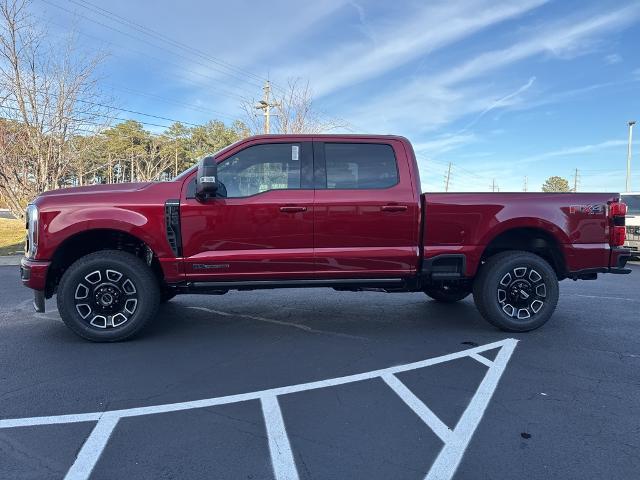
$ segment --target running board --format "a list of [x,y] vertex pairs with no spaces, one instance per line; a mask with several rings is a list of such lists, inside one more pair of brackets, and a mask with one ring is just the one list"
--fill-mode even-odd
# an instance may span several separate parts
[[405,280],[401,278],[375,278],[373,279],[317,279],[295,280],[264,280],[242,281],[214,281],[188,282],[186,286],[188,290],[217,290],[234,289],[241,290],[262,289],[285,288],[301,288],[322,287],[345,288],[382,288],[387,287],[396,289],[405,284]]

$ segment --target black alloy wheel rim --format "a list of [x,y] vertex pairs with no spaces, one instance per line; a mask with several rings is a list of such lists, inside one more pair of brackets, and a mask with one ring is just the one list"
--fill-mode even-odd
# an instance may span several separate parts
[[129,321],[136,311],[139,302],[137,289],[133,281],[121,272],[114,269],[97,269],[88,274],[77,284],[74,294],[74,301],[76,310],[82,319],[87,322],[90,326],[101,329],[115,328],[120,327]]
[[502,277],[499,283],[497,291],[497,300],[500,307],[505,314],[517,320],[525,320],[535,317],[543,307],[547,299],[547,287],[541,274],[536,270],[529,266],[519,266],[513,268]]

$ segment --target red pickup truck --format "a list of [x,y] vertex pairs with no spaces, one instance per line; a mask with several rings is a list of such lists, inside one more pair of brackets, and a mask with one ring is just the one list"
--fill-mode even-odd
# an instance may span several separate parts
[[404,137],[364,135],[272,135],[247,138],[207,157],[171,181],[90,186],[49,191],[39,195],[27,209],[27,252],[21,264],[22,283],[35,290],[34,307],[43,312],[45,299],[57,294],[58,311],[66,325],[79,335],[93,341],[119,341],[135,334],[154,317],[159,304],[181,293],[223,294],[229,291],[289,287],[326,287],[351,291],[422,292],[440,302],[454,302],[471,295],[484,319],[507,331],[528,331],[545,324],[555,309],[559,293],[559,279],[595,279],[598,273],[629,273],[625,266],[630,253],[624,248],[626,207],[617,194],[595,193],[433,193],[421,194],[419,170],[411,144]]

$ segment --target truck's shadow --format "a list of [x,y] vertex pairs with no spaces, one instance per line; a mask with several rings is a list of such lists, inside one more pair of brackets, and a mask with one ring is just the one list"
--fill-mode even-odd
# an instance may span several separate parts
[[237,304],[226,301],[223,305],[216,304],[216,297],[200,297],[179,298],[161,306],[156,319],[140,336],[139,340],[158,338],[174,335],[216,335],[233,334],[265,324],[271,327],[274,333],[285,334],[292,331],[341,336],[347,338],[375,340],[409,332],[431,336],[438,333],[494,334],[498,331],[482,319],[471,300],[467,300],[454,304],[444,304],[427,300],[409,302],[402,306],[390,305],[384,308],[384,299],[373,305],[365,300],[344,304],[336,311],[327,313],[335,305],[331,298],[315,302],[298,311],[299,303],[290,305],[279,303],[280,311],[275,313],[272,299],[257,300],[253,297],[249,306],[238,297]]

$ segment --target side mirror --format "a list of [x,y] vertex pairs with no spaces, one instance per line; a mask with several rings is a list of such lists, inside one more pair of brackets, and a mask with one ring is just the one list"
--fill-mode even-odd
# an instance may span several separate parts
[[199,162],[197,171],[196,188],[195,196],[200,202],[212,197],[215,197],[219,186],[217,175],[217,164],[214,157],[205,157]]

